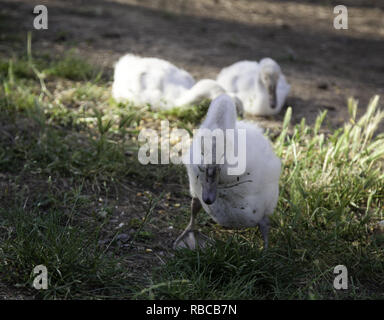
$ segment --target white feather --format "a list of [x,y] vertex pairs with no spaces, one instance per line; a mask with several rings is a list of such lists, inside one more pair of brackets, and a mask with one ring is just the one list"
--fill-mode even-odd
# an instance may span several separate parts
[[[202,186],[198,164],[190,164],[186,165],[189,179],[191,196],[199,199],[205,211],[220,225],[232,228],[255,227],[265,215],[271,215],[276,207],[279,192],[278,183],[280,175],[281,165],[280,159],[276,156],[270,142],[263,134],[262,130],[254,124],[236,120],[235,106],[228,95],[221,95],[212,102],[206,118],[201,127],[213,130],[217,128],[235,130],[235,151],[238,147],[236,143],[238,130],[243,128],[246,132],[246,165],[245,172],[240,175],[228,175],[226,170],[228,165],[224,164],[221,168],[216,200],[213,204],[207,205],[202,198]],[[195,137],[188,156],[192,157],[193,144],[199,144],[201,140]]]
[[114,78],[112,89],[112,95],[117,100],[129,100],[139,105],[145,104],[149,104],[155,109],[168,109],[176,106],[180,106],[198,103],[205,99],[212,99],[225,91],[216,81],[208,79],[203,79],[196,83],[193,77],[187,72],[162,59],[141,57],[131,54],[127,54],[121,58],[115,65]]
[[[235,95],[242,101],[245,112],[254,115],[271,115],[279,113],[290,90],[290,86],[287,82],[278,64],[273,60],[269,58],[263,58],[260,63],[253,61],[239,61],[228,67],[222,69],[217,78],[217,81],[227,92]],[[269,68],[273,70],[277,73],[278,77],[276,88],[277,103],[275,108],[271,108],[270,101],[267,89],[261,80],[261,76],[264,68]]]

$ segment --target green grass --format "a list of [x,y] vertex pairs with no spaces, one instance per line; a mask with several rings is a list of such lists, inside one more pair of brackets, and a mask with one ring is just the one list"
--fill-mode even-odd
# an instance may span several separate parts
[[[291,129],[290,122],[291,108],[286,113],[282,132],[274,142],[274,146],[283,163],[279,203],[272,220],[269,250],[263,251],[259,231],[251,230],[232,232],[213,225],[204,212],[199,219],[202,229],[216,239],[216,245],[201,251],[182,250],[174,253],[164,243],[169,225],[181,230],[187,222],[189,211],[188,183],[184,167],[172,165],[141,166],[137,160],[137,134],[143,126],[157,127],[162,119],[171,119],[171,125],[193,130],[207,111],[207,102],[186,110],[177,109],[156,113],[147,106],[136,106],[114,102],[110,96],[110,88],[102,79],[102,73],[71,53],[61,59],[45,56],[33,56],[0,60],[0,229],[0,277],[10,288],[38,298],[81,299],[103,298],[166,299],[265,299],[384,298],[384,237],[375,227],[383,217],[384,195],[384,134],[375,132],[384,115],[378,108],[378,98],[374,98],[361,118],[356,119],[357,103],[351,99],[348,105],[351,117],[344,127],[326,135],[321,126],[326,114],[319,115],[315,125],[309,126],[303,121]],[[49,271],[49,289],[44,292],[31,289],[33,266],[45,264]],[[333,268],[340,264],[347,266],[349,273],[349,289],[341,292],[333,289]],[[127,206],[128,224],[120,229],[110,226],[122,206]],[[118,244],[117,235],[133,231],[133,235],[127,243],[129,250],[124,251]],[[142,254],[141,248],[152,247],[156,255]],[[172,210],[162,206],[168,200],[176,205]],[[161,267],[158,259],[160,251],[165,251]],[[159,208],[167,212],[157,216]],[[146,196],[137,196],[138,191]]]
[[70,53],[66,55],[65,54],[64,58],[58,60],[51,64],[46,70],[47,76],[52,76],[65,78],[70,80],[81,81],[95,79],[99,79],[101,75],[101,70],[97,70],[94,66],[87,62],[83,59],[75,56],[73,53]]
[[38,76],[33,68],[31,68],[31,64],[36,67],[42,78],[61,78],[76,81],[88,81],[97,82],[102,76],[102,68],[97,68],[75,54],[76,53],[72,50],[66,53],[62,56],[53,57],[46,54],[40,56],[36,58],[32,58],[32,53],[28,56],[14,57],[8,59],[2,58],[0,60],[0,79],[3,79],[10,75],[17,79],[38,79]]
[[[283,171],[281,179],[279,204],[273,219],[271,236],[271,247],[265,253],[261,249],[261,237],[252,230],[236,233],[232,236],[224,237],[217,235],[218,241],[216,245],[204,251],[192,252],[188,250],[180,251],[154,274],[153,290],[145,290],[140,298],[176,299],[293,299],[364,298],[384,298],[384,273],[384,244],[383,237],[372,232],[378,221],[383,219],[384,191],[384,133],[374,136],[376,127],[384,117],[384,112],[377,111],[378,97],[374,97],[366,112],[358,121],[355,117],[358,104],[353,100],[349,101],[351,120],[344,127],[327,136],[320,132],[321,124],[327,114],[320,114],[313,129],[303,122],[295,127],[291,135],[287,134],[291,110],[287,111],[282,132],[275,142],[275,149],[283,161]],[[334,267],[340,264],[348,267],[350,289],[344,292],[333,289]]]
[[113,298],[118,291],[120,297],[129,295],[133,281],[122,267],[116,262],[106,256],[103,249],[98,244],[99,234],[101,225],[94,230],[92,224],[88,223],[85,227],[79,226],[73,226],[69,224],[69,219],[60,212],[44,212],[32,210],[28,212],[19,209],[0,210],[3,220],[1,227],[9,235],[3,238],[0,252],[2,281],[6,281],[20,287],[30,288],[35,276],[32,271],[35,266],[42,264],[46,266],[49,273],[48,289],[38,292],[38,298],[101,298],[106,297]]

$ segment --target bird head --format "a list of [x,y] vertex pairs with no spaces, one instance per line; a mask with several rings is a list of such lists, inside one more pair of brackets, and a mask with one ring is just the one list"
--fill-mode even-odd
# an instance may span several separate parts
[[279,78],[280,74],[280,70],[279,66],[275,63],[261,63],[260,80],[261,82],[267,90],[269,98],[271,109],[275,109],[277,105],[277,93],[276,91]]
[[214,203],[216,199],[217,195],[217,190],[218,184],[221,168],[221,166],[217,164],[212,164],[208,165],[198,166],[200,173],[201,171],[202,197],[203,201],[208,205],[210,205]]

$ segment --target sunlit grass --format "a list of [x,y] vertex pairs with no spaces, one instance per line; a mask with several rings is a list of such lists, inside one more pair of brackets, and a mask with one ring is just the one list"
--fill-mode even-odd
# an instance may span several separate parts
[[[142,166],[137,160],[137,133],[144,127],[158,128],[161,119],[169,119],[172,126],[183,127],[190,131],[198,125],[207,110],[207,102],[190,108],[156,112],[149,106],[135,106],[129,103],[117,103],[110,98],[110,86],[100,80],[101,75],[78,57],[59,60],[33,57],[0,61],[0,208],[0,273],[4,281],[44,298],[94,298],[250,299],[383,298],[384,276],[384,238],[377,228],[378,221],[383,220],[384,192],[384,134],[376,131],[384,116],[380,110],[378,97],[373,98],[363,116],[357,118],[357,102],[351,99],[348,104],[351,117],[342,128],[327,134],[321,129],[326,113],[319,115],[315,125],[309,126],[303,121],[292,128],[290,124],[291,108],[286,112],[282,132],[274,141],[275,150],[283,162],[279,203],[273,218],[269,250],[261,251],[261,238],[256,230],[228,231],[212,224],[205,213],[199,214],[206,225],[202,228],[216,239],[216,245],[203,251],[178,251],[173,258],[164,258],[166,264],[153,270],[152,279],[144,279],[124,272],[124,262],[98,243],[111,210],[108,203],[99,207],[99,198],[112,194],[117,195],[127,181],[133,181],[137,192],[157,184],[161,186],[161,198],[171,185],[188,202],[188,184],[184,168],[176,165]],[[44,263],[53,271],[49,290],[43,293],[31,292],[32,267]],[[349,273],[349,288],[346,292],[333,290],[333,268],[339,264],[347,265]],[[144,229],[149,220],[137,220],[135,240],[154,241],[150,232]],[[180,206],[180,215],[174,217],[175,226],[182,228],[183,218],[187,223],[189,207]],[[147,212],[151,212],[156,202],[151,200]],[[94,212],[105,211],[106,218],[101,218]]]
[[[383,298],[384,243],[382,234],[374,232],[378,227],[378,221],[383,220],[384,190],[384,133],[374,136],[378,124],[384,119],[384,112],[378,110],[378,96],[370,102],[366,112],[360,119],[356,119],[357,102],[349,100],[350,120],[344,127],[329,135],[320,132],[321,126],[326,114],[320,114],[314,127],[307,126],[303,120],[300,125],[295,126],[292,134],[288,134],[291,110],[287,111],[282,132],[274,144],[277,154],[282,158],[283,166],[278,207],[273,218],[270,248],[265,252],[261,250],[261,238],[254,229],[224,236],[220,231],[213,234],[217,239],[216,245],[203,251],[193,252],[187,250],[179,252],[154,274],[153,289],[145,291],[141,298],[148,298],[148,291],[154,298],[169,299],[268,299]],[[341,264],[348,268],[350,289],[345,292],[333,289],[334,267]],[[166,283],[160,287],[157,283]]]

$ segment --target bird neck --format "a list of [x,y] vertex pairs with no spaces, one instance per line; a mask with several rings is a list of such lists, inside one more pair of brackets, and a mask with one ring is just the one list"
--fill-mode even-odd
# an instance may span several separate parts
[[191,105],[199,103],[205,99],[212,99],[225,91],[214,81],[205,79],[207,80],[202,80],[198,82],[192,87],[184,92],[176,102],[177,106],[187,105]]
[[206,117],[202,125],[203,128],[208,128],[212,130],[217,129],[221,129],[225,131],[227,129],[236,129],[236,111],[235,106],[232,100],[228,96],[228,99],[224,101],[218,102],[216,98],[211,104]]

